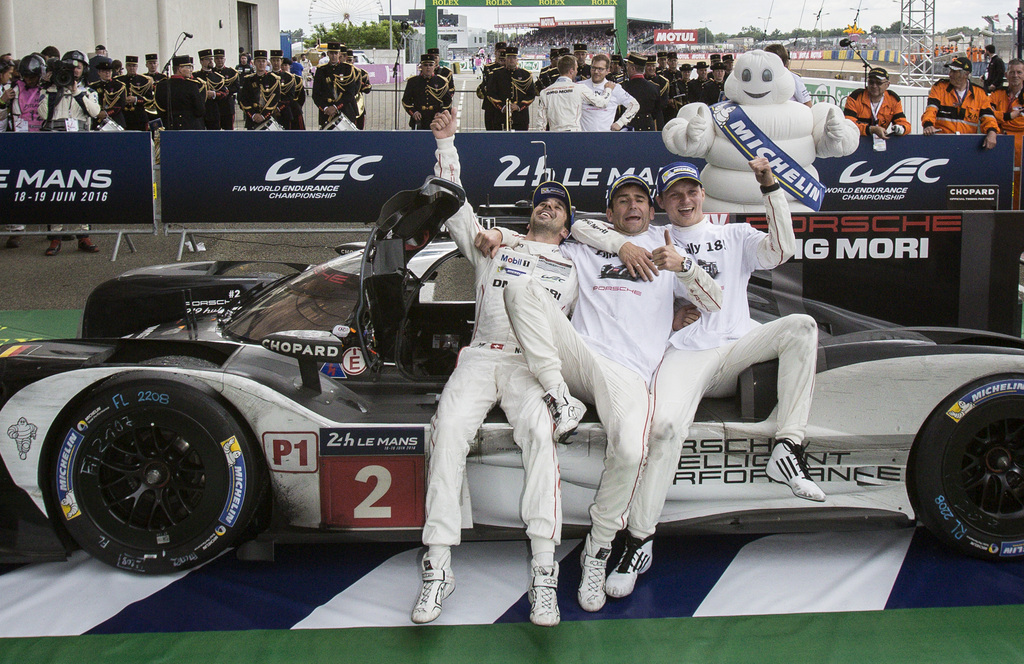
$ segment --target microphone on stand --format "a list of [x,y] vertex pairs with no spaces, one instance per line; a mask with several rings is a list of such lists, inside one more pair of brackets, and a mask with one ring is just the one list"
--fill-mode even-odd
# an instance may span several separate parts
[[187,38],[194,38],[193,34],[187,32],[183,32],[184,36]]

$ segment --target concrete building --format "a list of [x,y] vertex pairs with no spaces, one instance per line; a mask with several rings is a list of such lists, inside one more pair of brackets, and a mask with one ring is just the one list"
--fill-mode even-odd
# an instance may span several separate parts
[[229,65],[236,63],[239,45],[247,50],[279,48],[279,0],[269,0],[95,0],[0,0],[0,53],[11,52],[16,58],[54,44],[62,53],[75,48],[91,56],[97,43],[106,45],[110,57],[120,59],[127,54],[142,56],[157,51],[163,63],[169,59],[183,32],[194,36],[184,41],[177,53],[195,56],[198,50],[206,48],[225,48]]

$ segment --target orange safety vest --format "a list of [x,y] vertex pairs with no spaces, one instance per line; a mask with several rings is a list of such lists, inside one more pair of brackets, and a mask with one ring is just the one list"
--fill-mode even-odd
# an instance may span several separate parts
[[911,133],[911,125],[904,112],[900,98],[896,93],[886,90],[876,115],[872,115],[871,101],[866,89],[860,89],[855,91],[847,98],[844,109],[844,113],[847,118],[857,123],[861,136],[866,135],[869,128],[876,125],[886,129],[893,123],[903,126],[905,135]]
[[942,79],[930,89],[927,106],[922,116],[923,127],[934,126],[939,133],[952,134],[973,134],[994,131],[998,132],[999,128],[987,94],[980,86],[969,83],[962,102],[948,79]]

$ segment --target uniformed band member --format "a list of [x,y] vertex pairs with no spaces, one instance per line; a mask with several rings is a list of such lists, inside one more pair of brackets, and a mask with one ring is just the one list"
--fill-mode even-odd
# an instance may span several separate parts
[[710,106],[725,100],[724,91],[724,82],[727,66],[720,60],[715,60],[711,66],[712,74],[711,78],[703,84],[700,101]]
[[640,109],[628,126],[632,131],[655,131],[657,127],[656,122],[661,110],[661,95],[656,85],[644,77],[647,60],[645,56],[631,52],[626,59],[626,70],[628,78],[621,85],[640,105]]
[[157,81],[155,95],[155,105],[163,121],[164,128],[170,130],[204,130],[205,102],[201,88],[192,78],[193,61],[191,56],[183,55],[172,58],[172,66],[173,76]]
[[585,43],[576,43],[573,47],[575,56],[577,60],[578,69],[576,81],[579,82],[591,78],[591,71],[590,66],[587,62],[588,50],[588,45]]
[[226,54],[224,49],[217,48],[213,50],[214,62],[214,70],[224,78],[224,85],[217,93],[217,99],[219,126],[221,130],[233,130],[235,115],[235,96],[239,90],[241,75],[233,68],[226,66]]
[[[372,90],[369,72],[355,65],[355,54],[353,49],[347,49],[346,54],[346,61],[353,66],[355,72],[359,80],[359,85],[356,94],[357,117],[355,123],[358,129],[364,129],[366,120],[366,107],[367,101],[366,97]],[[453,83],[450,89],[454,90]]]
[[655,123],[658,130],[662,129],[665,123],[664,112],[671,100],[670,91],[670,80],[660,72],[658,66],[658,60],[660,55],[648,55],[645,67],[645,78],[655,84],[658,90],[660,98],[658,111],[655,118]]
[[147,131],[149,121],[152,117],[147,110],[153,98],[155,85],[152,78],[138,73],[139,56],[125,55],[126,74],[117,78],[126,88],[126,104],[123,110],[126,130]]
[[612,54],[610,62],[610,71],[606,78],[611,81],[620,84],[627,79],[623,68],[623,57],[619,54]]
[[287,69],[283,68],[283,50],[270,50],[270,56],[271,70],[281,81],[279,105],[279,121],[285,130],[299,130],[304,129],[302,114],[302,106],[305,100],[305,91],[302,85],[301,77],[294,75]]
[[559,76],[557,62],[560,56],[560,48],[550,48],[549,57],[549,65],[541,70],[537,77],[536,86],[538,94],[553,83]]
[[256,72],[247,76],[242,81],[238,96],[238,102],[243,111],[245,119],[245,129],[250,130],[257,129],[272,117],[280,117],[281,93],[281,79],[269,70],[268,54],[266,50],[254,50],[253,64]]
[[436,74],[436,62],[431,54],[427,53],[422,55],[420,65],[420,74],[408,78],[402,100],[403,106],[410,117],[409,125],[412,130],[429,129],[435,115],[440,112],[451,108],[453,94],[445,78]]
[[663,117],[665,123],[675,118],[679,110],[686,102],[686,95],[685,84],[681,83],[683,75],[678,68],[678,53],[670,50],[666,55],[666,67],[661,73],[669,82],[668,103],[663,110]]
[[495,47],[495,58],[493,62],[485,65],[482,69],[482,80],[477,89],[477,95],[482,101],[482,109],[484,113],[485,130],[501,130],[503,120],[498,110],[487,97],[487,87],[491,77],[495,72],[504,67],[504,62],[506,42],[496,42]]
[[319,124],[322,129],[338,111],[344,113],[347,118],[355,122],[358,110],[356,106],[356,93],[361,83],[352,65],[343,61],[342,54],[345,46],[339,42],[328,42],[327,51],[328,63],[318,67],[315,74],[311,96],[319,111]]
[[168,77],[165,74],[159,71],[159,63],[158,54],[146,54],[145,59],[145,64],[147,68],[147,75],[156,83]]
[[492,74],[488,79],[487,97],[498,113],[501,129],[524,131],[529,130],[529,106],[536,97],[536,88],[531,74],[524,69],[518,67],[518,48],[508,46],[505,51],[505,66]]
[[224,80],[222,75],[214,70],[214,61],[212,49],[203,49],[198,52],[200,63],[200,70],[194,73],[194,78],[201,86],[205,99],[205,108],[204,123],[207,130],[215,130],[220,128],[220,113],[217,101],[217,94],[224,86]]
[[732,53],[722,55],[722,62],[726,65],[725,76],[726,81],[732,72],[734,63],[734,57]]
[[694,68],[697,76],[688,82],[688,87],[687,91],[688,101],[692,103],[701,100],[704,83],[708,80],[707,74],[708,70],[708,64],[703,61],[698,61]]
[[455,90],[454,77],[452,70],[440,64],[440,49],[436,47],[427,48],[427,52],[434,58],[435,64],[435,74],[446,79],[448,85],[451,90]]
[[122,111],[127,104],[127,92],[125,84],[113,78],[113,61],[107,57],[100,56],[93,58],[92,62],[97,71],[98,80],[88,85],[96,91],[101,111],[92,121],[93,129],[99,128],[108,118],[123,128],[127,125]]

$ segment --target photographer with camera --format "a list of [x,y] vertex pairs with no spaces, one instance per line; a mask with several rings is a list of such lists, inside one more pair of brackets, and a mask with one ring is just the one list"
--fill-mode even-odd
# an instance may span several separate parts
[[[84,85],[84,77],[88,64],[83,52],[73,50],[64,54],[61,59],[48,62],[47,67],[50,76],[37,109],[38,116],[43,119],[41,131],[88,131],[92,120],[101,114],[97,91]],[[86,234],[77,234],[78,250],[89,253],[97,253],[99,249]],[[50,244],[44,253],[48,256],[56,255],[61,249],[62,237],[58,235],[49,235]],[[63,225],[51,225],[47,230],[62,231]],[[71,230],[88,230],[88,226],[79,226]]]
[[101,110],[96,91],[83,84],[84,73],[87,66],[86,58],[82,52],[75,50],[65,53],[61,59],[49,62],[47,68],[50,73],[49,83],[39,104],[38,113],[43,120],[41,131],[88,131],[92,120],[98,116]]

